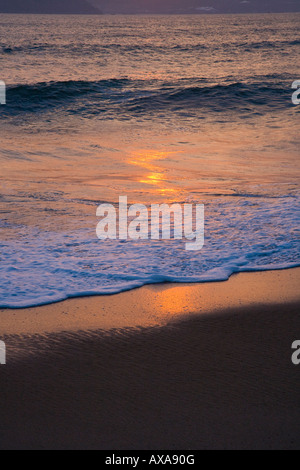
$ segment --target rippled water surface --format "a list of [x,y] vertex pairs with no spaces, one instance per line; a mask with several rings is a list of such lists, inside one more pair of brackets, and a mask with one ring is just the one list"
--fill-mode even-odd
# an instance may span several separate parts
[[[170,16],[102,16],[92,17],[68,16],[0,15],[0,78],[7,83],[7,104],[0,107],[1,144],[0,153],[1,174],[0,215],[0,306],[21,307],[56,301],[72,296],[117,292],[152,282],[173,281],[206,281],[226,279],[234,272],[280,268],[299,265],[299,108],[291,103],[291,83],[299,77],[299,14],[282,15]],[[96,236],[96,206],[103,202],[117,204],[119,195],[127,195],[130,203],[205,203],[205,247],[199,252],[185,252],[183,241],[99,241]]]

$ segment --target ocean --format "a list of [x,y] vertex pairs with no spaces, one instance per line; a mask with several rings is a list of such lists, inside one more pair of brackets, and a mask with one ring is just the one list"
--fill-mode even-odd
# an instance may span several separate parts
[[[0,105],[1,146],[0,153],[0,257],[0,307],[19,308],[45,304],[76,296],[117,293],[147,284],[163,282],[204,282],[228,279],[233,273],[277,269],[300,266],[299,239],[299,107],[292,103],[292,83],[299,78],[300,14],[258,14],[252,15],[123,16],[68,16],[0,15],[0,79],[7,84],[6,105]],[[205,244],[203,250],[187,252],[183,240],[99,240],[96,235],[96,208],[101,203],[118,204],[119,196],[127,196],[129,204],[176,203],[205,204]]]

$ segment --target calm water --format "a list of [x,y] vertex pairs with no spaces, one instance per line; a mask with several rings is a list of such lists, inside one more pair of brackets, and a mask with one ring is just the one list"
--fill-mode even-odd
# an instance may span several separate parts
[[[117,292],[152,282],[173,281],[205,281],[226,279],[234,272],[299,266],[299,107],[293,106],[291,100],[291,83],[299,77],[300,14],[284,15],[148,17],[130,16],[73,17],[0,15],[0,78],[7,82],[7,105],[0,107],[1,144],[0,244],[1,252],[0,277],[0,306],[18,307],[40,304],[79,295]],[[206,207],[205,247],[200,252],[186,252],[181,241],[137,242],[99,241],[96,236],[96,206],[103,202],[117,203],[119,195],[128,195],[129,203],[180,202],[204,203]]]

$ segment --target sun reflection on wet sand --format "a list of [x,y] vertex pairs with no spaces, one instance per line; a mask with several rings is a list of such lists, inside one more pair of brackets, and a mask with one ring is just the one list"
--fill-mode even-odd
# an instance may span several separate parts
[[4,334],[28,334],[47,333],[63,331],[102,330],[110,330],[159,326],[171,324],[178,320],[187,319],[194,315],[223,314],[231,309],[238,309],[242,312],[244,307],[263,305],[284,305],[299,301],[299,280],[300,268],[290,270],[243,273],[233,276],[226,282],[215,282],[199,284],[155,284],[114,295],[108,295],[76,298],[53,304],[26,309],[10,310],[0,309],[1,319],[1,329]]

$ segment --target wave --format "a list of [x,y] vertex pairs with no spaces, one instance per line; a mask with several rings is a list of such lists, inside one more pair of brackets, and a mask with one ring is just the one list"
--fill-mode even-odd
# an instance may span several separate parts
[[277,271],[296,268],[300,267],[300,262],[290,263],[284,263],[272,266],[250,266],[243,268],[237,266],[230,269],[221,269],[217,272],[207,274],[209,275],[187,277],[183,276],[182,277],[158,275],[149,276],[143,279],[128,279],[124,278],[123,283],[91,290],[85,289],[72,292],[65,291],[57,286],[57,291],[50,294],[43,294],[38,297],[33,298],[29,295],[27,299],[22,298],[6,301],[0,300],[0,309],[17,309],[30,308],[48,305],[74,298],[78,298],[107,295],[113,295],[118,294],[145,286],[150,285],[171,283],[182,284],[190,283],[223,282],[229,280],[232,275],[240,273],[262,272],[269,271]]
[[292,46],[299,45],[300,43],[300,39],[296,39],[294,40],[290,40],[272,41],[268,41],[248,42],[235,44],[231,44],[234,46],[238,48],[242,48],[248,51],[260,49],[265,49],[284,48],[287,46]]
[[204,43],[201,42],[192,44],[164,45],[151,44],[147,43],[139,44],[129,44],[119,43],[101,44],[93,43],[89,44],[85,43],[69,43],[65,44],[49,43],[30,43],[17,46],[11,45],[5,45],[0,47],[0,52],[5,55],[8,54],[37,54],[47,52],[62,55],[66,54],[73,55],[86,53],[92,55],[94,54],[116,52],[123,53],[138,53],[140,52],[144,54],[149,52],[168,55],[169,53],[184,52],[190,53],[200,51],[225,51],[229,49],[242,49],[246,51],[255,51],[261,49],[279,49],[291,46],[298,46],[300,42],[299,38],[291,40],[261,41],[237,43],[233,42],[228,44]]
[[245,83],[241,82],[210,84],[203,80],[178,81],[171,83],[152,80],[146,81],[121,78],[95,81],[71,81],[40,83],[29,85],[10,86],[7,90],[7,105],[1,108],[0,117],[8,114],[17,115],[21,113],[34,113],[45,112],[60,109],[66,114],[76,114],[86,117],[107,114],[129,115],[152,114],[163,111],[179,112],[192,110],[201,113],[205,108],[216,112],[237,111],[241,112],[261,109],[264,111],[287,108],[291,106],[291,92],[290,85],[291,81],[285,80],[279,82],[266,78],[265,81]]
[[57,101],[64,100],[70,97],[76,97],[87,94],[100,93],[105,90],[124,87],[131,81],[126,79],[111,79],[109,80],[103,80],[95,82],[87,81],[78,81],[46,82],[34,84],[12,86],[8,88],[8,94],[14,99],[21,99],[29,100],[33,102],[42,100],[45,101],[53,99]]
[[280,87],[261,85],[248,85],[241,83],[234,83],[227,85],[217,85],[201,87],[197,86],[193,86],[181,88],[177,88],[167,91],[162,90],[154,95],[149,97],[142,97],[132,101],[129,106],[143,109],[148,106],[166,105],[179,104],[190,107],[198,107],[199,105],[217,108],[225,105],[228,110],[233,107],[240,108],[246,105],[267,105],[274,106],[275,102],[282,105],[285,100],[284,97],[287,95],[286,90]]
[[55,46],[54,46],[47,44],[39,44],[33,45],[35,44],[29,44],[31,45],[15,46],[2,46],[0,50],[2,54],[20,54],[38,52],[43,52],[47,50],[55,49]]
[[[185,251],[185,240],[110,240],[100,241],[94,234],[94,227],[77,227],[71,232],[42,231],[33,227],[18,227],[19,237],[0,242],[1,255],[0,274],[0,308],[9,307],[19,308],[56,302],[67,298],[88,295],[113,294],[148,284],[167,282],[207,282],[227,280],[233,273],[284,269],[300,266],[299,228],[299,198],[269,199],[241,197],[239,198],[215,198],[206,204],[205,245],[201,251]],[[15,222],[2,230],[10,230],[15,227]]]

